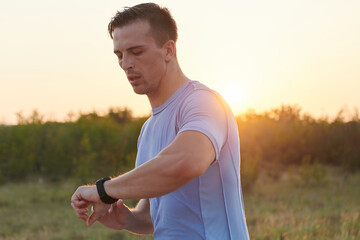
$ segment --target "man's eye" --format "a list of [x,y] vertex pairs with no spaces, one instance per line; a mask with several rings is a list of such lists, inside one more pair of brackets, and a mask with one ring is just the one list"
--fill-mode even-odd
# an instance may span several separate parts
[[139,50],[135,50],[137,51],[133,51],[133,54],[137,56],[142,54],[143,51]]

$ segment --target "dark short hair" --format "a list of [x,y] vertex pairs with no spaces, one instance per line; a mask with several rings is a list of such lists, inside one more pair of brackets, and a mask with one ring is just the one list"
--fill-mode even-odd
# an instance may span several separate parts
[[114,17],[113,17],[108,25],[108,31],[112,39],[113,37],[113,32],[115,28],[125,26],[139,20],[145,20],[149,22],[151,30],[150,34],[153,36],[158,46],[163,46],[163,44],[169,40],[177,41],[177,25],[170,12],[167,8],[163,8],[158,5],[154,3],[144,3],[131,7],[125,7],[123,11],[119,12],[119,10]]

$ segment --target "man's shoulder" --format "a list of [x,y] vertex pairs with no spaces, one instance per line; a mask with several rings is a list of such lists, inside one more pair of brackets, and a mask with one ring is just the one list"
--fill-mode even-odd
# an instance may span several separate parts
[[198,81],[194,80],[190,80],[189,83],[194,89],[209,89],[206,85]]
[[201,105],[209,107],[214,107],[215,105],[220,106],[224,109],[226,104],[226,103],[223,98],[219,93],[203,84],[197,81],[191,81],[188,88],[186,92],[183,96],[181,107],[186,108]]
[[193,101],[197,99],[201,99],[205,98],[210,97],[210,98],[214,96],[214,91],[206,86],[206,85],[197,81],[190,81],[186,89],[183,94],[183,101],[189,102]]

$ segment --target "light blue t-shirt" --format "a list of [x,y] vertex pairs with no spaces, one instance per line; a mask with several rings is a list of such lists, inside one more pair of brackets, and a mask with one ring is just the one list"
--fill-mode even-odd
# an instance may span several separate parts
[[212,141],[216,154],[216,159],[203,174],[175,191],[159,197],[149,199],[150,203],[150,212],[154,228],[154,239],[159,240],[184,240],[211,239],[222,240],[232,239],[240,240],[249,238],[245,217],[240,181],[240,158],[239,141],[237,125],[231,110],[218,94],[199,82],[189,81],[180,88],[161,106],[152,110],[152,115],[143,125],[138,142],[138,151],[136,161],[136,167],[155,157],[160,151],[171,143],[180,132],[192,130],[202,132]]

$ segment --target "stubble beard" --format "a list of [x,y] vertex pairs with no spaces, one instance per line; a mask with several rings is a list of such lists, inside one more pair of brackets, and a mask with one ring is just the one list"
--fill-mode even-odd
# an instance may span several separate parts
[[133,88],[134,93],[138,94],[139,95],[146,95],[151,92],[150,88],[149,86],[141,85],[141,84],[137,86],[132,86]]

